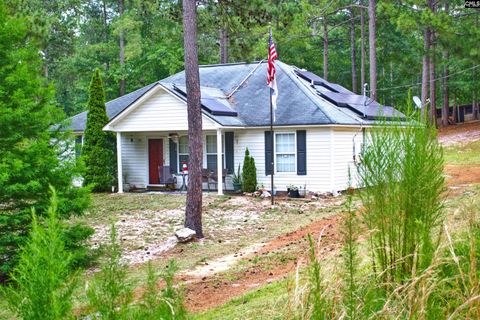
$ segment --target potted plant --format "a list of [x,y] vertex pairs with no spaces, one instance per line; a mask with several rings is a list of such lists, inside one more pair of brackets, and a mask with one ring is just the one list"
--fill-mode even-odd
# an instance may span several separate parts
[[242,177],[240,173],[240,164],[238,167],[237,173],[234,172],[232,180],[234,191],[240,191],[242,188]]
[[297,186],[293,185],[290,185],[287,187],[288,197],[293,198],[299,198],[300,196],[299,191]]

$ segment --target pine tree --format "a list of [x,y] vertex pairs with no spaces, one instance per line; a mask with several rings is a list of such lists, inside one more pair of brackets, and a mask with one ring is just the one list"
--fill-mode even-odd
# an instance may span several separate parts
[[33,221],[29,237],[19,256],[19,262],[12,275],[12,285],[0,291],[5,297],[9,308],[17,314],[21,319],[69,319],[72,306],[72,295],[76,282],[71,268],[72,254],[67,250],[63,233],[64,226],[58,215],[58,198],[53,190],[51,203],[45,220],[39,222],[34,210],[32,210]]
[[243,170],[242,174],[243,182],[242,189],[246,192],[252,192],[256,191],[257,184],[256,171],[255,161],[253,157],[251,157],[248,148],[246,148],[243,166]]
[[52,87],[47,85],[42,75],[42,63],[37,45],[30,32],[31,28],[27,19],[22,17],[20,12],[10,11],[4,2],[0,2],[0,211],[0,282],[15,264],[17,252],[27,237],[31,222],[30,208],[35,206],[38,216],[43,215],[47,209],[50,190],[49,185],[54,186],[58,193],[58,204],[59,216],[63,217],[72,213],[80,213],[88,204],[88,189],[72,187],[72,177],[79,172],[74,162],[60,157],[65,151],[64,135],[53,127],[63,119],[63,112],[53,104],[54,93]]
[[102,80],[100,76],[100,71],[97,69],[94,73],[91,81],[89,90],[88,113],[84,139],[83,154],[86,170],[84,177],[84,185],[93,185],[93,190],[99,192],[109,191],[115,182],[115,161],[113,137],[111,133],[103,131],[103,127],[108,123],[109,119],[106,113],[105,96]]
[[197,29],[197,24],[196,1],[192,0],[186,0],[182,2],[183,10],[184,41],[186,85],[187,93],[188,125],[189,147],[189,185],[187,193],[187,201],[185,215],[185,226],[196,231],[197,238],[203,238],[202,217],[202,181],[201,177],[202,163],[202,120],[200,82],[198,62]]

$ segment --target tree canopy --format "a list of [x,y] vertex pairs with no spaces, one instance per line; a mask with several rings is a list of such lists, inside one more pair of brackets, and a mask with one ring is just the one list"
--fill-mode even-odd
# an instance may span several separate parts
[[[107,101],[119,96],[123,78],[126,93],[166,77],[183,69],[183,49],[181,3],[170,0],[147,1],[143,0],[59,0],[53,1],[33,0],[21,6],[36,23],[36,29],[44,58],[44,74],[56,89],[56,100],[69,116],[85,110],[88,97],[87,90],[90,75],[97,66],[103,73]],[[287,0],[273,1],[248,0],[244,1],[221,0],[217,1],[204,0],[199,3],[198,11],[199,63],[203,64],[260,60],[266,58],[268,33],[268,26],[272,27],[280,60],[312,71],[322,76],[328,67],[328,80],[351,88],[357,69],[364,63],[365,82],[369,83],[368,34],[368,1]],[[433,57],[437,107],[442,106],[442,79],[447,79],[450,106],[456,98],[458,104],[472,103],[478,96],[479,87],[477,79],[480,51],[477,44],[480,39],[478,24],[479,14],[475,9],[465,9],[463,1],[438,1],[432,9],[427,0],[389,0],[376,2],[377,99],[388,105],[404,104],[409,88],[416,95],[421,95],[422,58],[426,55]],[[423,41],[425,28],[429,29],[435,38],[425,52]],[[367,49],[366,59],[361,59],[362,22],[365,36],[363,42]],[[362,79],[358,78],[357,93],[363,88]],[[445,67],[448,67],[449,76],[445,78]],[[352,48],[359,53],[352,56]]]

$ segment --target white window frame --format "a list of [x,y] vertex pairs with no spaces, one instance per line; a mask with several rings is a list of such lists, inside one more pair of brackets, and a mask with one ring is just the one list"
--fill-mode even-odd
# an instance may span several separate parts
[[[297,172],[297,142],[296,133],[297,132],[294,131],[290,132],[274,132],[274,158],[275,174],[283,175],[284,174],[290,175],[291,173],[296,174]],[[283,134],[293,134],[294,138],[294,152],[292,153],[280,153],[283,154],[293,154],[294,156],[294,169],[295,170],[286,172],[284,171],[278,171],[277,160],[277,154],[278,154],[276,146],[277,135],[281,135]]]
[[[207,160],[207,156],[209,155],[213,155],[217,156],[217,149],[215,146],[215,152],[207,153],[207,136],[214,136],[216,140],[216,133],[211,133],[213,134],[204,134],[204,157],[203,162],[206,169],[208,164]],[[223,133],[222,136],[222,160],[223,164],[222,168],[225,168],[226,166],[225,151],[225,138]],[[216,167],[214,171],[216,172]]]
[[[179,135],[177,146],[177,173],[179,174],[181,173],[180,166],[180,156],[185,156],[186,154],[189,158],[188,141],[189,138],[188,135],[181,135],[180,137]],[[187,139],[187,152],[185,153],[181,153],[180,150],[180,139],[184,137],[188,138]],[[187,165],[188,167],[188,164]]]

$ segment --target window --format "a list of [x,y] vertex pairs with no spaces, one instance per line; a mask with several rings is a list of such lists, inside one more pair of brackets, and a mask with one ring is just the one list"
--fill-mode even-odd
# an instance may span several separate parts
[[[206,160],[207,168],[211,171],[215,171],[216,173],[217,167],[217,136],[215,135],[207,135],[206,138]],[[224,162],[224,146],[222,143],[222,162]]]
[[276,168],[276,172],[295,172],[296,145],[295,144],[295,133],[276,133],[275,136],[275,146]]
[[181,136],[180,138],[179,136],[178,147],[178,172],[182,172],[182,168],[184,163],[188,165],[189,157],[188,141],[188,137],[186,136]]
[[83,136],[76,136],[75,139],[75,156],[77,159],[81,156],[81,152],[83,144]]

